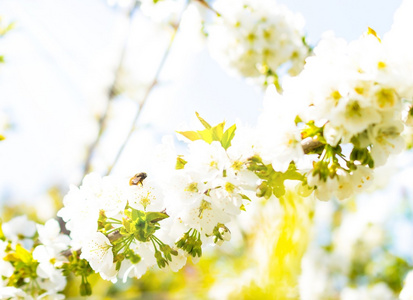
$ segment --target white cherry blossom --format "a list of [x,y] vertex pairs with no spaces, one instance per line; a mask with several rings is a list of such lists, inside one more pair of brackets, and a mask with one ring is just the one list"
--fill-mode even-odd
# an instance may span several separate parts
[[102,278],[108,280],[113,280],[117,273],[116,268],[116,264],[113,263],[112,245],[107,237],[99,232],[97,232],[92,235],[89,238],[84,244],[82,248],[81,258],[86,259],[94,271],[101,274]]

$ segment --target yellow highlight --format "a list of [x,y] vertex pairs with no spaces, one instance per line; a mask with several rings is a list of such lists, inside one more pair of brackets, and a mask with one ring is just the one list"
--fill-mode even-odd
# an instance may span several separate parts
[[379,69],[383,69],[387,67],[385,66],[387,66],[385,62],[379,61],[377,66],[378,68]]
[[[298,279],[301,272],[301,261],[309,243],[311,238],[313,207],[314,202],[310,199],[301,197],[296,193],[291,191],[287,191],[285,196],[280,201],[280,207],[282,211],[279,217],[278,224],[274,226],[278,219],[273,219],[263,220],[262,227],[266,231],[264,240],[267,244],[262,244],[259,246],[268,248],[268,255],[267,259],[263,259],[261,265],[261,272],[249,286],[244,287],[240,293],[233,294],[231,299],[272,299],[276,300],[280,299],[299,299]],[[255,241],[255,243],[259,242],[263,241]]]
[[380,43],[381,41],[381,39],[380,39],[375,31],[376,30],[371,29],[373,28],[368,27],[367,35],[371,35],[375,36],[378,40]]

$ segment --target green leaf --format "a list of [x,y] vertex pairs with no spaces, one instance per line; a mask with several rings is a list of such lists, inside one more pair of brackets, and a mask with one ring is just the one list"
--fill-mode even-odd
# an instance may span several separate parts
[[201,117],[200,116],[198,112],[195,112],[197,117],[202,124],[203,124],[206,129],[210,129],[211,127],[212,126]]
[[24,248],[19,244],[17,244],[16,247],[16,254],[18,255],[22,262],[28,264],[33,261],[33,259],[31,253]]
[[132,208],[131,211],[131,220],[134,221],[138,219],[139,217],[139,215],[138,210]]
[[220,141],[220,137],[222,137],[223,125],[224,127],[223,122],[215,127],[208,128],[201,131],[186,131],[182,132],[178,131],[176,132],[187,138],[191,141],[200,140],[200,139],[210,144],[214,141]]
[[16,249],[14,253],[10,253],[3,258],[5,261],[14,262],[22,262],[26,264],[28,264],[33,261],[33,259],[31,253],[29,252],[19,244],[17,244],[16,247]]
[[252,200],[247,196],[244,194],[238,194],[240,195],[242,199],[250,201]]
[[121,232],[121,234],[129,233],[132,232],[131,227],[131,221],[127,219],[123,219],[123,220],[122,224],[124,228],[120,228],[126,230],[126,232]]
[[[296,170],[294,165],[292,164],[291,164],[289,169],[283,174],[283,180],[296,180],[303,181],[305,177],[305,176],[300,173]],[[294,166],[294,169],[291,168],[291,166]]]
[[236,125],[234,125],[229,128],[224,133],[225,121],[213,127],[196,113],[197,118],[198,118],[205,128],[204,130],[200,131],[176,131],[191,141],[195,141],[201,139],[206,142],[210,144],[214,141],[220,142],[224,149],[226,149],[231,146],[231,142],[235,135]]
[[304,181],[305,176],[298,172],[294,163],[290,163],[289,167],[286,172],[281,172],[275,171],[271,165],[265,165],[259,157],[252,157],[249,161],[248,169],[256,174],[259,178],[263,180],[259,186],[258,186],[256,195],[259,197],[270,198],[272,194],[278,198],[282,197],[285,193],[285,189],[284,182],[287,180],[293,180]]
[[231,142],[235,135],[236,128],[236,124],[234,124],[234,125],[227,129],[223,135],[221,139],[221,144],[224,149],[228,149],[231,146]]
[[193,141],[197,140],[202,139],[202,138],[198,132],[192,131],[178,131],[176,132],[182,135],[192,141]]
[[148,222],[155,223],[160,221],[169,217],[169,215],[165,213],[159,212],[147,212],[146,215],[146,219]]
[[221,141],[223,137],[223,131],[225,124],[225,122],[222,122],[216,126],[212,128],[211,127],[213,139],[215,141]]
[[199,134],[202,140],[203,140],[209,144],[210,144],[214,141],[214,137],[213,134],[212,129],[206,129],[202,131],[198,131]]
[[182,155],[178,155],[175,167],[176,171],[177,170],[183,169],[185,165],[187,162],[187,161],[183,159]]
[[296,125],[303,122],[299,115],[297,115],[295,119],[295,123]]
[[305,127],[302,131],[301,133],[302,137],[302,139],[304,139],[308,137],[313,137],[319,135],[317,136],[322,136],[323,132],[323,127],[317,127],[314,122],[315,121],[311,121],[307,123]]

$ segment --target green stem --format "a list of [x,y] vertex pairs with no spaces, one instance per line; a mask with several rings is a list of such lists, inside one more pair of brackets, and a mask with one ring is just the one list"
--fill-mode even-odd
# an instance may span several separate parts
[[[133,240],[133,236],[132,235],[124,239],[118,244],[113,248],[115,248],[115,252],[116,254],[120,252],[127,244],[130,240]],[[120,248],[116,248],[119,246],[121,246]]]
[[155,241],[156,241],[159,246],[165,245],[161,240],[154,235],[152,236]]
[[108,218],[108,220],[112,220],[113,222],[110,223],[116,223],[121,224],[123,223],[119,220],[112,218]]
[[154,247],[156,253],[158,251],[153,239],[153,237],[151,237],[150,240],[151,240]]

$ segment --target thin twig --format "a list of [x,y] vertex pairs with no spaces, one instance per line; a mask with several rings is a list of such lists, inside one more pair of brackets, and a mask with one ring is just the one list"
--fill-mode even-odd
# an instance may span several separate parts
[[138,109],[133,120],[129,131],[127,136],[124,140],[117,153],[113,162],[108,168],[106,175],[109,175],[112,171],[114,167],[117,163],[130,139],[132,135],[135,130],[135,126],[148,99],[153,89],[158,83],[159,76],[166,62],[168,57],[174,41],[179,29],[181,22],[183,11],[177,24],[173,26],[174,30],[171,37],[169,44],[164,53],[159,65],[157,69],[153,80],[147,89],[142,101],[138,104]]
[[131,9],[128,14],[128,27],[126,36],[123,45],[119,58],[115,73],[114,79],[108,93],[108,97],[105,109],[98,122],[98,133],[95,139],[92,144],[88,148],[84,165],[82,179],[86,174],[90,172],[91,168],[91,161],[96,148],[100,141],[102,137],[103,132],[105,131],[111,105],[112,101],[116,95],[116,86],[123,66],[127,48],[131,33],[133,15],[137,7],[137,1]]
[[213,12],[219,17],[222,15],[217,11],[205,0],[194,0],[197,1],[202,5],[205,6],[205,7]]

